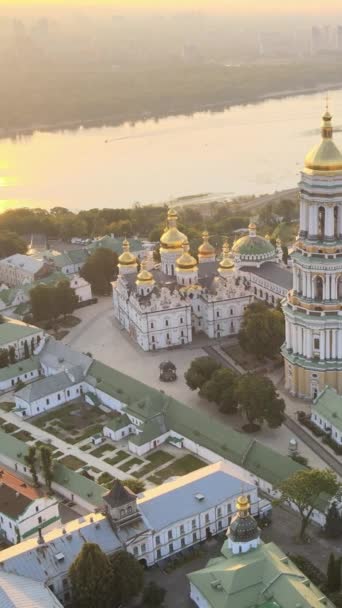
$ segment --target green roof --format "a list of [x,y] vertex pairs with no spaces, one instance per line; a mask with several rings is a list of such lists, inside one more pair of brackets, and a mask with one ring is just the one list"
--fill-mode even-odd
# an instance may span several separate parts
[[70,259],[73,264],[80,264],[86,261],[89,256],[87,250],[83,248],[84,249],[78,249],[70,250],[68,251],[68,255]]
[[21,361],[16,363],[0,369],[0,381],[7,380],[35,370],[38,370],[40,366],[39,362],[39,358],[37,356],[33,356],[28,359],[25,359]]
[[294,608],[298,605],[302,608],[321,608],[323,604],[329,608],[333,608],[333,604],[323,596],[322,591],[309,582],[307,578],[286,556],[274,543],[261,544],[256,549],[252,549],[245,553],[233,555],[225,542],[221,551],[222,556],[209,561],[207,567],[187,575],[191,582],[206,599],[211,608],[245,608],[249,606],[258,606],[262,608]]
[[329,422],[338,430],[342,431],[342,397],[332,388],[326,387],[324,390],[317,398],[314,402],[313,408],[313,412],[319,414],[323,418]]
[[123,413],[123,415],[116,416],[114,417],[104,425],[104,426],[109,428],[114,431],[120,430],[120,429],[124,428],[130,424],[131,422],[127,415]]
[[159,437],[168,430],[165,426],[163,416],[159,416],[147,422],[143,425],[143,432],[134,435],[130,437],[130,441],[137,445],[142,445]]
[[[98,239],[94,242],[87,248],[90,250],[100,248],[107,248],[118,254],[122,252],[123,246],[124,237],[114,238],[110,236],[106,235]],[[142,242],[138,239],[129,239],[130,249],[131,252],[137,252],[143,250]]]
[[234,244],[232,250],[233,253],[241,255],[247,255],[249,256],[254,255],[275,254],[275,249],[270,241],[263,237],[259,236],[254,236],[246,235],[237,240]]
[[20,339],[24,339],[40,332],[42,330],[32,325],[27,324],[17,320],[5,317],[5,322],[0,324],[0,346],[2,346]]

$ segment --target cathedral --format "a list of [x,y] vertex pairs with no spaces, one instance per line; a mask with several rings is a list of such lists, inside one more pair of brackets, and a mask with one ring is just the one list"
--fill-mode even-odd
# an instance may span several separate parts
[[333,140],[332,116],[327,109],[322,119],[321,134],[321,141],[307,154],[299,185],[300,193],[300,229],[292,256],[293,266],[293,286],[283,303],[286,327],[286,340],[282,350],[285,362],[285,375],[286,387],[292,395],[314,400],[327,384],[342,394],[342,155]]
[[286,295],[291,283],[291,273],[281,264],[282,252],[279,242],[275,248],[268,239],[257,235],[255,224],[250,224],[249,233],[236,241],[231,252],[226,240],[218,259],[214,247],[209,241],[209,233],[203,232],[203,241],[197,252],[197,259],[190,254],[187,236],[177,228],[177,212],[173,209],[168,210],[167,225],[160,239],[160,263],[150,270],[145,259],[138,273],[138,260],[130,251],[129,242],[125,239],[122,253],[119,257],[117,280],[113,282],[113,298],[114,314],[120,325],[146,351],[190,344],[195,333],[202,332],[210,338],[219,338],[239,333],[245,308],[256,298],[264,300],[274,305]]

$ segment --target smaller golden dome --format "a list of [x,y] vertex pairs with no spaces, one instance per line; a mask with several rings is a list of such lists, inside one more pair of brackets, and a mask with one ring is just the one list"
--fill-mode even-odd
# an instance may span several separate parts
[[141,269],[138,275],[137,276],[136,284],[139,285],[151,285],[155,283],[152,273],[147,270],[147,264],[145,260],[143,260],[141,264]]
[[238,498],[236,505],[238,511],[241,512],[248,512],[250,507],[249,501],[247,497],[248,496],[242,495]]
[[202,232],[203,243],[199,246],[198,251],[198,255],[202,257],[210,257],[214,255],[215,255],[215,250],[214,246],[211,245],[209,241],[209,235],[207,231]]
[[219,269],[227,271],[228,270],[233,270],[234,268],[234,264],[233,260],[229,257],[229,246],[227,241],[225,241],[223,245],[222,252],[222,259],[219,264]]
[[176,260],[176,270],[181,270],[185,271],[195,269],[197,265],[197,261],[189,252],[189,245],[188,241],[186,241],[183,246],[184,251],[182,255]]
[[167,250],[182,249],[184,243],[187,239],[186,235],[179,231],[177,227],[177,221],[178,217],[177,212],[173,209],[169,209],[167,218],[168,220],[168,228],[165,229],[160,239],[161,249]]
[[133,265],[137,263],[136,258],[130,251],[129,248],[129,243],[127,239],[126,238],[123,242],[123,253],[118,257],[119,266],[128,266]]
[[253,231],[256,230],[256,224],[252,222],[252,223],[249,224],[248,229]]
[[321,131],[321,142],[312,149],[305,157],[305,168],[312,171],[325,172],[342,171],[342,154],[333,141],[333,137],[332,116],[327,109],[322,118]]

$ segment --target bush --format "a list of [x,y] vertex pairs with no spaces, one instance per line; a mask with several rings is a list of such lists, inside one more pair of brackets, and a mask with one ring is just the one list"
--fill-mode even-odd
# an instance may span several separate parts
[[320,571],[310,560],[303,556],[298,554],[288,554],[288,556],[293,562],[303,573],[308,578],[317,586],[320,587],[324,586],[326,583],[326,578],[325,574]]
[[305,457],[298,454],[295,454],[291,455],[292,460],[296,462],[305,466],[309,465],[308,464],[308,459]]
[[329,435],[324,435],[322,439],[322,442],[325,444],[329,445],[337,455],[342,455],[342,446],[341,446],[334,441]]
[[166,590],[152,581],[144,588],[143,599],[143,608],[157,608],[162,606],[166,594]]

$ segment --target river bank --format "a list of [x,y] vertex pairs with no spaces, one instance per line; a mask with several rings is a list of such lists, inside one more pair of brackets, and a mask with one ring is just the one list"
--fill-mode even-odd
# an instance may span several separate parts
[[127,123],[134,124],[140,122],[145,122],[152,119],[158,121],[169,117],[190,116],[202,112],[219,113],[231,108],[247,106],[251,104],[256,105],[272,99],[282,99],[305,95],[310,95],[316,93],[342,89],[342,81],[337,83],[323,83],[310,87],[272,91],[263,94],[243,96],[233,99],[228,99],[215,103],[196,103],[190,108],[180,108],[174,109],[170,106],[160,113],[145,110],[140,112],[113,114],[87,119],[66,120],[52,123],[36,123],[26,126],[28,127],[8,128],[4,127],[0,128],[0,139],[27,137],[31,136],[36,132],[50,132],[82,130],[88,128],[95,128],[116,127]]

